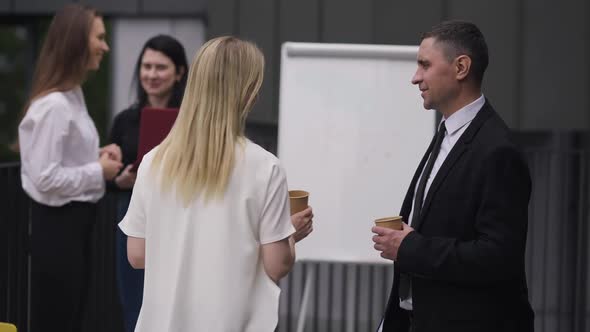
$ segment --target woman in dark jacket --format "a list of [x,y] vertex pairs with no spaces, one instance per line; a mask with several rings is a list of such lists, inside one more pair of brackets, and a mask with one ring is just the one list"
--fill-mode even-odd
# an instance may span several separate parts
[[[134,83],[137,87],[137,99],[135,103],[118,114],[115,118],[111,132],[110,141],[120,146],[122,151],[122,160],[125,167],[115,179],[109,183],[109,189],[117,192],[117,221],[121,220],[127,211],[136,176],[132,169],[133,164],[137,157],[141,111],[144,107],[163,108],[179,108],[181,103],[186,83],[188,66],[184,48],[175,38],[165,35],[158,35],[148,40],[143,47],[137,60],[134,77]],[[117,279],[125,324],[125,328],[127,332],[133,331],[137,320],[142,301],[144,270],[134,270],[127,261],[127,237],[117,227],[116,253]]]

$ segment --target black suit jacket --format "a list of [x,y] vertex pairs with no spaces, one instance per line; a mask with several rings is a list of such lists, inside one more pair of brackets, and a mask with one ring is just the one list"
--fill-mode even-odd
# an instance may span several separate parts
[[[524,332],[533,331],[533,312],[529,303],[524,267],[524,261],[531,182],[528,167],[522,155],[511,140],[509,129],[486,99],[486,103],[454,146],[436,175],[426,196],[419,221],[411,227],[415,229],[402,241],[395,264],[395,278],[386,312],[383,332],[407,331],[408,318],[406,312],[399,308],[398,287],[399,273],[406,273],[412,278],[413,324],[416,332],[429,331],[513,331]],[[432,147],[432,142],[414,175],[400,213],[407,221],[410,214],[416,184]]]

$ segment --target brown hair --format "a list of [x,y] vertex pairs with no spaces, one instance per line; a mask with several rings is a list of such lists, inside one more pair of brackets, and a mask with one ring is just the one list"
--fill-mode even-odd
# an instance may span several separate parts
[[36,64],[30,96],[24,111],[24,113],[33,100],[54,91],[65,91],[73,88],[83,82],[86,76],[88,63],[90,57],[89,42],[89,37],[94,18],[102,16],[93,8],[85,5],[75,3],[66,5],[53,17]]
[[[88,64],[90,56],[89,43],[89,38],[94,18],[102,16],[97,10],[90,6],[73,3],[65,6],[55,14],[51,22],[35,67],[30,95],[22,111],[23,118],[33,100],[55,91],[67,91],[82,83],[86,77]],[[10,147],[14,152],[19,152],[18,138]]]

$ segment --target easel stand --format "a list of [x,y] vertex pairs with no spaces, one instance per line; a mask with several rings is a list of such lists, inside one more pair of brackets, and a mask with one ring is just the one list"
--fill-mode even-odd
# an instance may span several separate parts
[[314,278],[315,272],[315,264],[310,264],[307,268],[307,273],[306,273],[304,290],[299,313],[298,318],[297,327],[296,332],[303,332],[305,325],[305,320],[309,303],[309,299],[311,295],[311,291],[313,287],[315,282]]

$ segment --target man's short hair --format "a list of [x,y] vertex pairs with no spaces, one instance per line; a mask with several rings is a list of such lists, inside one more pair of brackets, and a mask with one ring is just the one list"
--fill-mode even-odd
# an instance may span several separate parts
[[475,24],[464,21],[454,20],[443,22],[435,26],[429,31],[421,35],[421,40],[428,38],[433,38],[439,43],[443,44],[444,53],[450,61],[460,55],[466,55],[470,57],[472,61],[471,70],[470,74],[472,74],[477,83],[481,84],[484,74],[489,62],[487,45],[483,35],[479,29]]

